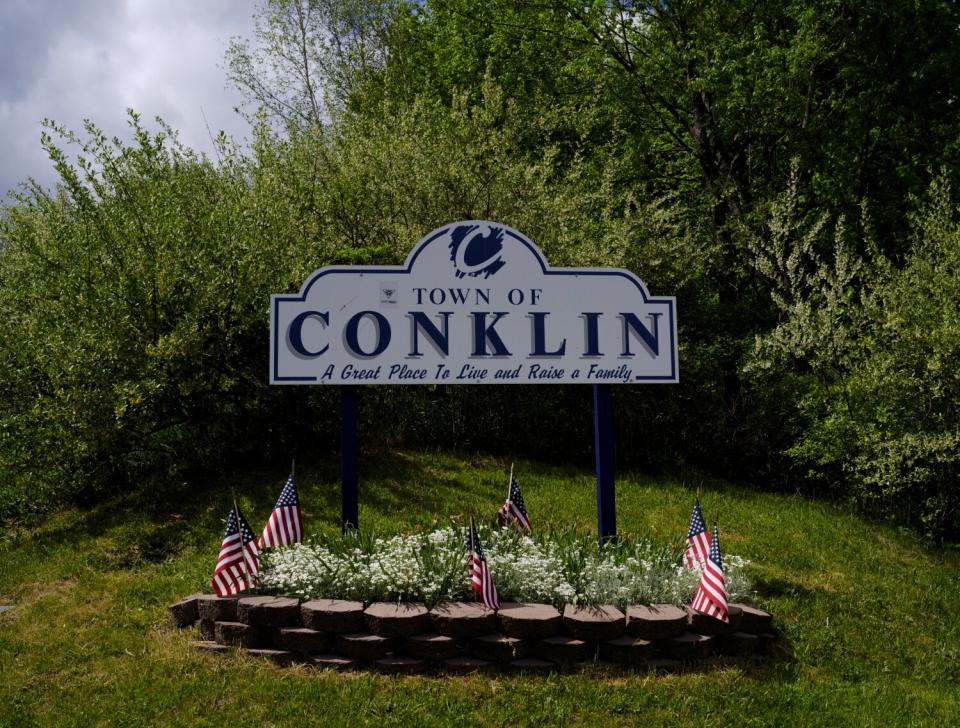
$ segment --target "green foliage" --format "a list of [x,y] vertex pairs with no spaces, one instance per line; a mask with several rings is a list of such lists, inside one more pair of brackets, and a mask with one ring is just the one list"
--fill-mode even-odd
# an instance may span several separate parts
[[340,111],[353,92],[385,65],[387,50],[386,35],[397,9],[396,0],[265,0],[255,13],[253,39],[233,38],[226,52],[228,78],[243,94],[248,102],[263,110],[282,127],[303,129],[324,124],[332,113]]
[[960,475],[960,383],[957,366],[960,355],[960,319],[956,310],[960,294],[960,223],[946,180],[938,177],[912,217],[912,245],[906,265],[898,270],[877,255],[868,238],[862,246],[873,254],[866,260],[851,252],[838,225],[836,249],[830,261],[822,261],[811,251],[824,226],[823,218],[801,231],[792,208],[797,189],[792,186],[785,205],[773,213],[770,239],[758,266],[769,277],[782,282],[776,297],[785,318],[770,334],[758,339],[752,369],[770,371],[798,365],[811,373],[802,403],[809,425],[790,453],[801,461],[845,475],[851,494],[867,512],[908,521],[938,540],[960,532],[960,496],[956,488]]
[[[54,194],[34,187],[4,213],[0,233],[5,245],[0,260],[0,361],[0,464],[16,483],[14,506],[21,511],[48,505],[81,490],[134,482],[143,473],[167,474],[253,448],[244,442],[284,396],[264,386],[260,356],[267,331],[262,310],[271,290],[289,287],[304,271],[287,263],[306,243],[291,226],[278,230],[276,213],[281,201],[257,195],[248,183],[252,172],[224,142],[218,165],[180,146],[169,128],[152,135],[132,115],[132,144],[109,139],[88,123],[84,140],[51,124],[43,142],[62,180]],[[55,136],[80,148],[75,165],[55,140]]]
[[[91,126],[82,139],[52,125],[44,142],[61,179],[53,192],[30,185],[0,216],[0,515],[134,483],[148,472],[163,478],[237,459],[275,457],[337,441],[334,393],[265,386],[267,294],[295,290],[311,271],[325,264],[399,263],[422,234],[454,218],[492,218],[517,227],[538,243],[554,265],[620,266],[636,272],[655,293],[678,296],[681,384],[618,390],[618,461],[625,466],[670,467],[679,461],[761,479],[770,486],[854,496],[870,513],[899,516],[938,537],[956,537],[954,387],[947,374],[954,355],[949,302],[952,234],[930,206],[910,217],[935,168],[956,183],[960,124],[956,112],[960,11],[955,3],[708,0],[682,3],[347,0],[263,0],[251,39],[234,39],[227,53],[228,76],[256,106],[248,152],[222,142],[213,161],[181,147],[168,129],[151,135],[134,119],[131,142],[105,139]],[[364,394],[363,427],[371,442],[426,443],[584,460],[590,457],[589,393],[576,387],[379,388]]]

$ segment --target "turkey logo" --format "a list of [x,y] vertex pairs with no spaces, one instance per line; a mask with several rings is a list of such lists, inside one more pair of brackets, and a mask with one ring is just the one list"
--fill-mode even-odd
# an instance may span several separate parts
[[[450,258],[455,268],[455,273],[458,278],[483,276],[489,278],[504,266],[505,262],[500,255],[504,236],[503,228],[490,225],[465,225],[456,227],[451,234],[450,248],[451,252]],[[482,229],[486,227],[486,234]]]

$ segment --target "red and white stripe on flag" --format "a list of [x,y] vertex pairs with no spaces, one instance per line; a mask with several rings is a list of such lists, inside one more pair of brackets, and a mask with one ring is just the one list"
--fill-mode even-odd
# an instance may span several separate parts
[[228,516],[227,523],[218,558],[211,581],[211,585],[217,595],[222,597],[238,593],[252,586],[259,572],[259,550],[252,530],[235,503]]
[[303,542],[303,526],[301,510],[293,472],[288,478],[260,537],[259,544],[261,548],[274,548]]
[[241,546],[241,535],[237,533],[224,539],[211,581],[211,585],[217,596],[223,597],[239,593],[253,586],[254,578],[259,573],[258,548],[254,541],[248,542],[245,547]]
[[273,548],[302,542],[302,534],[303,530],[302,517],[299,506],[286,506],[275,508],[266,524],[260,539],[260,543],[263,548]]
[[499,609],[500,605],[499,597],[491,577],[488,565],[484,559],[477,556],[477,554],[473,554],[472,573],[471,580],[472,588],[480,593],[483,602],[486,607],[490,609]]
[[703,569],[706,562],[710,546],[710,537],[708,531],[702,531],[687,539],[688,546],[685,552],[685,564],[690,569]]
[[529,518],[526,513],[517,508],[513,501],[507,501],[501,507],[498,512],[497,517],[499,523],[504,526],[510,525],[520,531],[532,531]]
[[691,605],[694,610],[701,612],[725,622],[729,622],[725,584],[725,578],[723,572],[711,559],[708,559],[701,575],[700,585]]
[[526,513],[520,510],[513,501],[510,501],[508,505],[511,514],[514,520],[515,525],[522,530],[529,531],[531,530],[531,526],[529,518]]
[[701,574],[700,584],[691,606],[694,609],[714,617],[724,622],[728,622],[727,595],[725,585],[725,578],[717,525],[715,522],[710,544],[709,552]]

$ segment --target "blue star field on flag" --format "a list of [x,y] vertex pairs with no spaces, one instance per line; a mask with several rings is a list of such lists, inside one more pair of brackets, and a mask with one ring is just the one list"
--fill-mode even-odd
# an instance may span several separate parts
[[689,569],[703,568],[708,555],[710,543],[710,536],[706,528],[698,497],[693,509],[686,539],[688,546],[685,553],[685,564]]
[[522,494],[518,483],[511,473],[511,476],[507,500],[499,510],[497,514],[498,522],[502,525],[512,524],[521,531],[531,531],[531,523],[526,510]]
[[302,542],[303,530],[302,515],[293,473],[291,473],[286,482],[260,538],[260,548],[273,548]]

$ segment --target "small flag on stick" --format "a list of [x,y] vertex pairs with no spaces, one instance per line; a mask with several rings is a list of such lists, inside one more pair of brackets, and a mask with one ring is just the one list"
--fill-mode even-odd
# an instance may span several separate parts
[[471,577],[471,585],[480,595],[485,606],[490,609],[499,609],[500,601],[487,564],[473,520],[471,522],[468,533],[468,548],[470,553],[468,567]]
[[693,509],[686,539],[688,545],[685,553],[684,560],[687,567],[691,569],[704,568],[707,559],[710,546],[710,536],[706,528],[698,497]]
[[714,617],[724,622],[729,622],[728,613],[726,588],[719,542],[717,524],[715,523],[708,556],[701,575],[700,585],[691,605],[692,609]]
[[497,513],[497,519],[501,526],[511,524],[519,530],[529,532],[531,531],[531,525],[519,485],[513,474],[513,468],[511,467],[510,479],[507,500]]
[[211,581],[211,585],[217,595],[221,597],[231,595],[252,587],[259,572],[259,550],[252,530],[240,511],[235,501],[228,517],[227,524],[218,559]]
[[259,541],[260,548],[273,548],[302,542],[303,527],[301,510],[293,472],[291,472],[285,484],[268,521],[265,526]]

